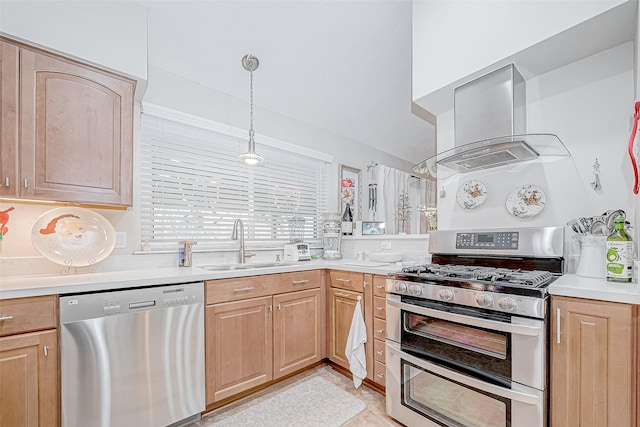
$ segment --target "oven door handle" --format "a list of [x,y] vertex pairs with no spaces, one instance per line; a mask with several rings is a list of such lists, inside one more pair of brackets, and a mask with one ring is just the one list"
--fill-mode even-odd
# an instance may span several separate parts
[[457,382],[466,386],[474,388],[497,396],[527,404],[536,405],[540,403],[540,397],[538,396],[502,387],[473,378],[432,363],[401,351],[399,344],[389,340],[386,341],[387,350],[391,353],[387,360],[393,359],[393,352],[400,358],[413,364],[423,369],[441,376],[446,379]]
[[466,325],[472,326],[519,335],[532,336],[537,336],[543,331],[541,327],[534,326],[520,325],[484,319],[437,310],[405,303],[387,298],[387,304],[406,311],[443,320],[454,322]]

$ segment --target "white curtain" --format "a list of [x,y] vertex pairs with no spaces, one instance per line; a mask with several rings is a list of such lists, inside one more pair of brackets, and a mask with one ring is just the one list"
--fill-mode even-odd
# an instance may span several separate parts
[[377,183],[377,204],[376,221],[386,221],[386,234],[396,234],[400,231],[406,230],[398,230],[397,212],[398,214],[398,203],[402,193],[407,193],[410,207],[410,228],[407,227],[406,232],[413,234],[420,234],[420,212],[417,208],[425,204],[426,180],[417,178],[412,176],[408,173],[383,165],[376,165],[373,177],[373,182]]

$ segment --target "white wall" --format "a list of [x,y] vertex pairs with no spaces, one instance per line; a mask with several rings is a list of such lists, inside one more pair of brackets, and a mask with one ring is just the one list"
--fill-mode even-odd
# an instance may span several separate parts
[[[139,85],[143,88],[147,78],[147,10],[142,5],[129,1],[60,1],[2,0],[0,4],[0,31],[12,37],[128,75],[139,80]],[[142,94],[141,88],[137,88],[137,94]]]
[[[636,211],[640,208],[640,199],[632,194],[632,170],[626,151],[630,130],[629,126],[634,104],[634,44],[630,42],[527,81],[527,131],[531,133],[541,132],[557,134],[573,156],[559,160],[534,162],[458,175],[439,182],[439,188],[444,186],[448,197],[438,200],[440,229],[486,227],[533,226],[562,226],[575,217],[599,215],[610,209],[623,208],[631,218],[637,217]],[[540,214],[532,218],[516,218],[505,210],[505,200],[511,190],[521,184],[535,184],[543,188],[547,196],[547,206]],[[485,204],[475,210],[465,210],[456,203],[456,191],[463,182],[470,179],[478,179],[486,185],[489,194]],[[450,111],[438,117],[438,137],[439,151],[453,146],[453,115]],[[592,165],[597,157],[601,167],[602,192],[595,192],[590,185],[594,178]]]
[[[626,34],[626,27],[636,20],[631,17],[623,23],[619,16],[625,17],[626,11],[634,8],[633,1],[606,0],[600,1],[573,0],[553,1],[524,0],[516,1],[484,0],[455,0],[447,1],[413,0],[412,100],[438,116],[453,104],[447,97],[450,90],[489,71],[487,67],[494,69],[513,61],[507,58],[517,58],[521,65],[527,64],[539,74],[631,39],[631,35]],[[619,15],[603,14],[624,3],[629,7],[619,11]],[[525,78],[531,77],[525,67],[521,67],[521,72]],[[591,20],[591,25],[577,25]]]

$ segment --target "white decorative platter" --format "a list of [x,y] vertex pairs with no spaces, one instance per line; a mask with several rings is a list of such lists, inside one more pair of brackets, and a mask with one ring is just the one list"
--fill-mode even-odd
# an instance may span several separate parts
[[55,263],[72,267],[84,267],[100,262],[110,255],[115,246],[116,238],[114,227],[104,217],[88,209],[73,207],[63,207],[50,210],[37,217],[33,225],[31,233],[32,244],[41,255]]
[[522,218],[527,218],[536,216],[543,210],[546,205],[546,195],[540,187],[530,184],[517,187],[511,191],[506,200],[505,205],[508,212],[514,216]]
[[456,196],[457,203],[464,209],[474,209],[482,205],[485,201],[487,197],[487,191],[484,184],[475,180],[471,180],[464,183],[458,188]]

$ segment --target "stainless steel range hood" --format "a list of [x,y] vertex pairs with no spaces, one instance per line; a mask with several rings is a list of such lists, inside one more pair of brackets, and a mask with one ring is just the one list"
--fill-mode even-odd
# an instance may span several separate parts
[[443,179],[457,173],[462,173],[488,169],[536,159],[542,156],[570,156],[569,152],[556,135],[550,134],[526,134],[526,90],[524,80],[512,63],[455,89],[454,96],[454,148],[437,154],[412,167],[415,173]]

